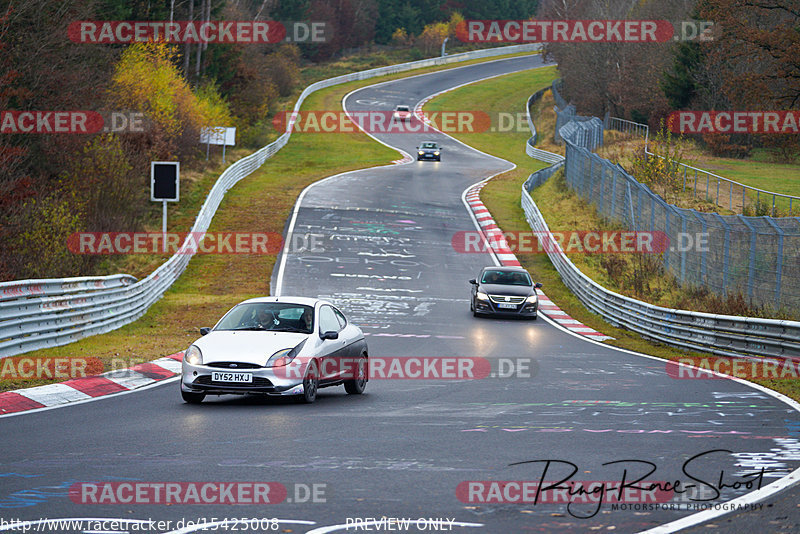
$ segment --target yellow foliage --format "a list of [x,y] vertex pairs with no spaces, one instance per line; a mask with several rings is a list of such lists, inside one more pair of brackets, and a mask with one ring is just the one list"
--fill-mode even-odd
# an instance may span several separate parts
[[124,51],[115,69],[109,96],[111,103],[121,109],[127,109],[144,112],[163,132],[168,139],[179,136],[183,129],[178,112],[178,104],[191,102],[191,91],[172,62],[172,53],[169,46],[163,42],[134,43]]
[[447,24],[450,37],[455,35],[456,27],[461,23],[465,21],[464,17],[458,12],[454,11],[451,15],[449,20]]
[[211,84],[207,84],[198,89],[196,93],[198,111],[202,119],[203,124],[209,126],[231,126],[235,120],[232,117],[227,103],[219,93],[216,87]]
[[232,123],[228,105],[213,87],[205,86],[195,96],[173,61],[173,48],[167,42],[151,42],[131,44],[122,54],[115,68],[108,97],[109,104],[118,109],[143,112],[153,127],[153,131],[149,132],[152,142],[153,157],[171,158],[178,151],[197,144],[197,136],[201,128],[208,126],[226,126]]
[[449,36],[449,27],[447,23],[439,22],[437,23],[432,23],[425,26],[419,38],[420,45],[425,52],[430,53],[436,50],[441,44],[445,38]]
[[401,27],[396,29],[392,34],[391,38],[392,42],[396,45],[404,46],[409,43],[409,37],[405,29]]

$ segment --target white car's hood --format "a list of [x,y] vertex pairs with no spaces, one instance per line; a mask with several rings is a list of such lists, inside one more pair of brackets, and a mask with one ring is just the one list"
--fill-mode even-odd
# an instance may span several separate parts
[[274,353],[280,350],[294,347],[309,336],[309,334],[286,332],[252,331],[213,331],[196,341],[194,345],[201,350],[204,364],[216,362],[242,362],[251,363],[263,366]]

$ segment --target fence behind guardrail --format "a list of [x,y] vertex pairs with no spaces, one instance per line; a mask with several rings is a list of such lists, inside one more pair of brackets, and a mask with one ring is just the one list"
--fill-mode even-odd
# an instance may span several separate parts
[[[796,218],[725,216],[678,208],[669,204],[618,166],[590,152],[591,140],[576,129],[565,128],[561,133],[567,145],[567,153],[564,165],[567,183],[578,194],[595,205],[605,217],[625,223],[632,230],[665,231],[674,243],[680,234],[708,234],[708,249],[704,251],[675,247],[664,254],[664,265],[683,282],[709,286],[720,292],[744,290],[755,301],[778,305],[800,307],[800,264],[797,260],[800,249],[800,220]],[[623,326],[644,336],[679,347],[725,355],[800,357],[800,322],[717,315],[690,311],[666,309],[610,292],[581,273],[555,243],[548,255],[567,286],[589,308],[616,325]],[[528,193],[549,178],[562,165],[558,164],[532,174],[523,186],[521,203],[532,229],[538,233],[552,237],[544,219]]]

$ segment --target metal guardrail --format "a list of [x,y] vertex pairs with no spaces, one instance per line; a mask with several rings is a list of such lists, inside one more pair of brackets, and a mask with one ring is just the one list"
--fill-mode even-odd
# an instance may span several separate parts
[[[587,308],[601,316],[611,324],[631,330],[646,338],[688,350],[695,350],[730,357],[757,357],[800,358],[800,322],[710,314],[700,312],[663,308],[609,291],[585,275],[571,262],[555,239],[541,213],[529,194],[531,190],[545,181],[562,167],[562,162],[530,175],[522,187],[521,204],[530,226],[540,240],[544,241],[547,254],[565,284]],[[571,143],[573,139],[563,130],[562,135],[567,143]]]
[[402,72],[428,66],[434,66],[521,52],[541,50],[540,43],[493,48],[387,66],[339,76],[314,83],[305,88],[298,99],[284,133],[275,141],[229,166],[220,176],[209,193],[187,237],[178,252],[140,282],[128,275],[101,277],[16,281],[0,283],[0,358],[16,355],[35,350],[67,344],[92,335],[108,332],[131,322],[143,315],[152,304],[158,301],[185,269],[194,252],[191,237],[206,231],[226,192],[238,182],[257,169],[289,141],[296,115],[306,97],[318,90],[343,83]]
[[[754,193],[756,208],[761,205],[761,195],[772,199],[770,211],[771,216],[776,216],[777,204],[777,199],[788,199],[788,215],[792,216],[793,209],[800,205],[800,197],[791,195],[778,193],[753,187],[699,168],[679,162],[677,167],[682,168],[682,190],[685,191],[689,180],[695,195],[702,192],[702,178],[705,177],[705,200],[712,200],[720,207],[727,208],[736,213],[742,214],[747,204],[748,191],[752,201]],[[611,129],[634,135],[643,136],[645,140],[645,153],[649,156],[656,156],[648,149],[649,137],[649,126],[647,125],[615,117],[607,117],[605,129]],[[737,200],[741,199],[741,206],[736,206],[733,200]],[[726,197],[729,201],[727,206],[719,200],[722,199],[724,203]],[[741,195],[737,192],[741,188]],[[737,189],[735,195],[733,189]]]
[[531,157],[548,163],[555,164],[564,160],[563,156],[543,150],[534,147],[537,141],[538,135],[531,114],[531,110],[537,101],[541,99],[547,88],[545,88],[536,92],[528,99],[526,107],[527,113],[527,119],[532,135],[528,140],[526,144],[526,154]]

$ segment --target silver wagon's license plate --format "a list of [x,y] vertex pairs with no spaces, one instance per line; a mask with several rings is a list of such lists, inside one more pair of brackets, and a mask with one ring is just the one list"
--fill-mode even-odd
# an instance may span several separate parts
[[253,379],[252,373],[242,373],[220,372],[212,372],[212,381],[217,382],[225,382],[248,383],[252,383]]
[[496,305],[499,307],[497,308],[506,309],[516,309],[518,305],[514,304],[500,303]]

